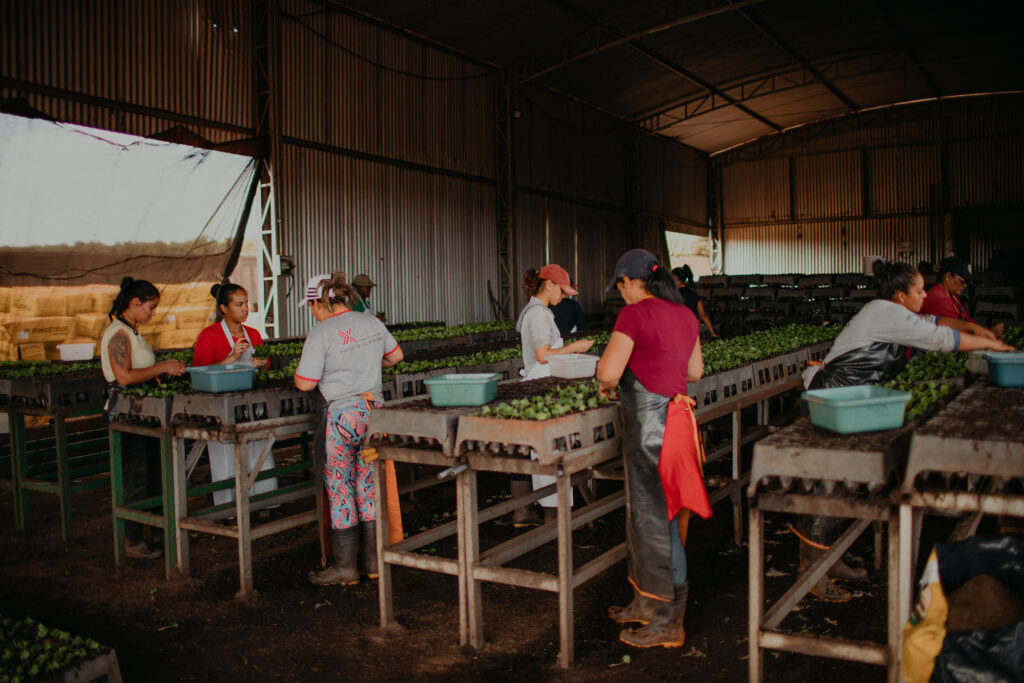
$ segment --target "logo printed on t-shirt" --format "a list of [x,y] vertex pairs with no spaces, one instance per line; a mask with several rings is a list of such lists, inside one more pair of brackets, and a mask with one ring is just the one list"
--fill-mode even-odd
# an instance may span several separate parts
[[343,342],[343,347],[351,342],[353,343],[358,341],[352,336],[352,328],[348,328],[350,329],[344,331],[338,330],[337,335],[341,338]]

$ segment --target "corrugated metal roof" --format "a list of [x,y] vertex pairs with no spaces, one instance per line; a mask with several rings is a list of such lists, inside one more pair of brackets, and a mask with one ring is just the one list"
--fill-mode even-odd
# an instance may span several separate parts
[[691,0],[685,3],[660,0],[546,0],[512,4],[499,0],[410,0],[383,3],[373,0],[319,1],[326,10],[363,14],[516,75],[520,82],[531,82],[552,88],[687,145],[713,153],[779,130],[869,108],[924,98],[1024,89],[1024,70],[1018,56],[1014,3],[993,3],[982,8],[968,3],[929,3],[901,0],[879,3],[825,2],[818,0]]

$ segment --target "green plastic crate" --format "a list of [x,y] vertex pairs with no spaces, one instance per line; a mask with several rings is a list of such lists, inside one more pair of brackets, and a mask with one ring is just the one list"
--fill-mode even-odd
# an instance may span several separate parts
[[190,373],[192,385],[196,391],[214,393],[219,393],[250,390],[253,386],[256,368],[252,365],[238,364],[226,364],[228,365],[191,366],[185,369]]
[[814,425],[843,434],[885,430],[902,426],[905,407],[911,397],[910,393],[873,385],[854,386],[806,391],[801,395],[808,405],[811,420]]
[[1024,387],[1024,352],[991,352],[986,355],[989,371],[989,380],[1000,387]]
[[445,374],[423,380],[428,389],[432,404],[440,407],[463,406],[481,406],[494,400],[497,396],[498,382],[501,376],[496,373],[467,373],[465,374]]

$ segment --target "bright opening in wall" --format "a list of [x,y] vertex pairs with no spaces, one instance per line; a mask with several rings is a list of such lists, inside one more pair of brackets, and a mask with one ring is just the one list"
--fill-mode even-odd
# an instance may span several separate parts
[[714,258],[715,250],[710,230],[706,236],[666,231],[666,240],[672,269],[685,265],[689,265],[696,279],[714,273]]

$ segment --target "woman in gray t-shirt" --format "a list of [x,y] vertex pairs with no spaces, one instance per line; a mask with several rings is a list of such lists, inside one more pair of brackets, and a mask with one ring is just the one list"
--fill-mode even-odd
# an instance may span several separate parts
[[[317,322],[307,335],[295,377],[295,386],[304,392],[319,388],[327,403],[322,419],[323,428],[317,430],[315,448],[323,463],[322,476],[330,511],[333,564],[322,571],[311,572],[308,580],[317,585],[350,585],[358,583],[361,573],[373,579],[377,576],[374,481],[371,468],[359,455],[365,438],[371,407],[382,407],[381,370],[402,361],[404,352],[381,321],[369,314],[350,310],[344,303],[349,300],[350,288],[342,272],[313,276],[307,285],[303,304],[309,307]],[[361,538],[362,554],[358,553]]]

